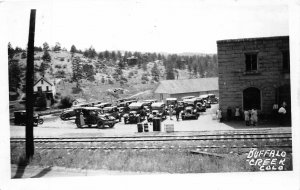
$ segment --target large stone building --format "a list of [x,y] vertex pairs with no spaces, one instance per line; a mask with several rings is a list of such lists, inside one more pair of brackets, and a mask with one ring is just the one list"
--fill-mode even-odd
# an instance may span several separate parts
[[226,117],[226,114],[228,107],[233,109],[238,106],[241,110],[256,108],[260,114],[268,115],[272,113],[274,104],[280,106],[284,100],[287,104],[288,113],[290,113],[291,98],[290,97],[290,85],[289,40],[289,36],[282,36],[278,37],[250,38],[217,41],[218,53],[219,83],[219,105]]
[[195,96],[197,97],[204,94],[214,94],[217,96],[219,95],[218,88],[218,78],[196,78],[198,79],[194,79],[172,80],[168,80],[160,81],[160,83],[155,92],[157,95],[159,100],[164,100],[169,97],[173,98],[177,98],[179,101],[182,97],[187,96]]

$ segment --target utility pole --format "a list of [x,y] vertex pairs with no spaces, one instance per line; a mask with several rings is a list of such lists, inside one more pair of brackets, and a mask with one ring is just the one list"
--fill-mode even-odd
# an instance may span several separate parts
[[26,156],[27,160],[31,158],[34,154],[34,145],[33,124],[33,112],[34,100],[33,93],[34,73],[34,44],[35,28],[35,24],[36,10],[32,8],[30,15],[29,37],[28,41],[27,60],[26,83],[26,112],[27,116],[26,129]]

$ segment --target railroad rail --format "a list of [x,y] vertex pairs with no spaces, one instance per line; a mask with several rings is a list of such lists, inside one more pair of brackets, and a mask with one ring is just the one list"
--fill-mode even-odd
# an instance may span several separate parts
[[[181,135],[177,136],[171,135],[145,135],[130,137],[85,137],[39,138],[35,138],[36,149],[49,150],[61,149],[68,150],[102,150],[106,151],[115,150],[175,150],[179,151],[184,150],[202,150],[233,149],[248,150],[252,148],[279,148],[287,150],[288,152],[292,152],[291,133],[288,132],[284,133],[247,133],[242,133],[221,134],[199,135]],[[11,138],[11,143],[17,145],[25,143],[25,138]]]
[[[55,143],[68,142],[128,142],[151,141],[236,141],[234,140],[245,141],[260,140],[265,141],[270,140],[268,141],[285,140],[291,140],[292,138],[290,131],[285,133],[280,132],[280,133],[276,132],[277,133],[243,133],[221,134],[214,134],[192,135],[176,135],[178,136],[170,135],[162,135],[132,136],[128,137],[124,136],[120,137],[60,137],[62,138],[57,137],[51,138],[53,137],[43,138],[35,138],[34,141],[38,143],[57,142]],[[11,143],[25,142],[25,138],[11,138]]]

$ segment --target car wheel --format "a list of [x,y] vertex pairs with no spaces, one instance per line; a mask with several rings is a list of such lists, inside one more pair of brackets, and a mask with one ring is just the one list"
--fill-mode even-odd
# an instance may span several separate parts
[[104,128],[104,125],[102,121],[98,121],[97,126],[99,128]]
[[66,120],[66,118],[65,114],[61,114],[60,117],[62,120]]
[[38,124],[41,124],[39,125],[43,124],[44,120],[42,119],[38,119]]
[[127,119],[124,118],[124,124],[127,124],[128,123]]
[[114,124],[110,124],[109,127],[112,128],[114,127]]

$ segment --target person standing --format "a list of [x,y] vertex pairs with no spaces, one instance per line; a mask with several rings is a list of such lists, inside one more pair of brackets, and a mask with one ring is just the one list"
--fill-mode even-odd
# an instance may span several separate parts
[[179,117],[181,110],[179,106],[177,104],[175,110],[176,114],[176,118],[178,122],[179,121]]
[[170,120],[174,120],[172,119],[173,113],[173,106],[171,104],[169,107],[169,112]]
[[244,113],[245,125],[248,126],[250,125],[250,114],[248,110],[245,110]]
[[217,118],[219,121],[220,123],[222,120],[222,110],[220,109],[218,109],[216,113],[217,117]]
[[240,111],[239,107],[236,107],[235,110],[235,120],[239,120],[240,116]]
[[287,114],[284,103],[279,109],[278,111],[279,117],[279,123],[280,125],[284,125],[285,118],[286,112]]
[[84,121],[83,113],[81,110],[79,118],[80,127],[84,126],[85,122]]
[[251,112],[251,121],[253,126],[256,126],[258,121],[257,110],[256,109],[252,109]]

